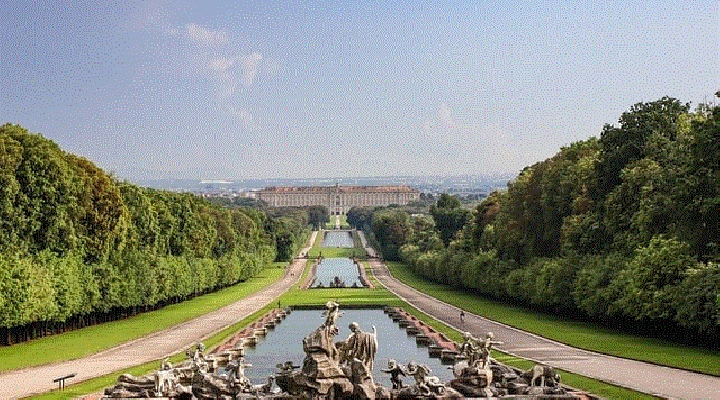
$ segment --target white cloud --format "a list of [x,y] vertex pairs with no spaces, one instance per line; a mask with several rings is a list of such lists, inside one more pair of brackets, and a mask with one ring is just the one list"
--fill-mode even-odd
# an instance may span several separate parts
[[463,118],[458,119],[449,104],[445,102],[441,102],[433,113],[425,117],[420,124],[420,128],[418,132],[420,139],[432,143],[445,142],[460,147],[476,146],[482,144],[486,144],[490,138],[488,136],[492,130],[488,127],[478,123],[472,124],[465,122]]
[[247,55],[242,58],[243,72],[243,84],[246,86],[250,86],[253,84],[254,80],[257,75],[259,67],[263,57],[259,52],[254,52],[248,55]]
[[223,108],[228,109],[230,114],[240,119],[245,126],[249,126],[252,121],[252,115],[242,107],[237,105],[244,97],[246,102],[249,92],[242,89],[252,86],[258,74],[263,56],[259,52],[255,52],[245,55],[240,55],[233,57],[214,57],[207,61],[207,67],[206,71],[214,81],[214,88],[218,104]]
[[187,37],[197,44],[207,46],[218,46],[226,44],[229,42],[229,36],[224,31],[216,31],[208,29],[193,23],[185,24],[186,33]]
[[425,118],[421,124],[421,128],[425,133],[430,135],[454,133],[462,129],[464,127],[456,122],[456,121],[451,108],[445,101],[439,104],[436,113]]
[[234,106],[230,105],[228,109],[229,109],[230,114],[234,116],[245,128],[251,127],[253,122],[253,116],[245,107],[239,106]]
[[445,128],[452,128],[457,125],[451,109],[446,102],[440,104],[437,114],[437,119],[441,126]]
[[213,30],[194,23],[188,23],[179,28],[162,30],[164,34],[179,40],[169,53],[174,58],[168,64],[185,69],[181,72],[206,78],[211,82],[210,88],[214,93],[217,108],[238,121],[241,126],[248,127],[252,126],[253,116],[246,107],[252,102],[252,92],[247,89],[257,82],[258,77],[265,67],[263,54],[256,51],[242,51],[240,44],[235,42],[225,30]]
[[222,72],[227,70],[232,67],[235,62],[235,58],[223,57],[212,58],[209,62],[209,69],[212,71]]
[[211,58],[207,63],[207,70],[215,77],[227,88],[228,86],[232,87],[232,93],[240,83],[246,87],[252,86],[258,74],[263,58],[262,53],[256,52],[247,55],[240,55],[233,57],[225,57],[223,56]]

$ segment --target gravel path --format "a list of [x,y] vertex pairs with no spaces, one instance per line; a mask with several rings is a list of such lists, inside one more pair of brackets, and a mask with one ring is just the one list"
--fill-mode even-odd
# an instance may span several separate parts
[[[78,374],[68,382],[75,383],[162,358],[189,348],[195,343],[207,338],[257,311],[288,290],[301,277],[306,259],[295,259],[282,278],[278,281],[239,301],[212,312],[153,334],[83,358],[40,366],[5,372],[0,375],[0,398],[9,398],[24,397],[58,388],[52,380],[57,377],[72,374]],[[310,241],[311,246],[317,236],[313,231]],[[302,252],[310,251],[308,246]]]
[[[460,322],[460,309],[418,291],[394,278],[384,264],[377,260],[371,260],[370,264],[374,274],[383,285],[396,295],[420,310],[460,331],[469,331],[476,337],[484,337],[486,332],[493,331],[496,339],[505,343],[494,347],[507,353],[553,366],[573,373],[598,379],[609,383],[666,398],[701,399],[720,399],[720,377],[717,377],[605,355],[575,348],[466,312],[464,322]],[[360,239],[365,243],[363,235]]]

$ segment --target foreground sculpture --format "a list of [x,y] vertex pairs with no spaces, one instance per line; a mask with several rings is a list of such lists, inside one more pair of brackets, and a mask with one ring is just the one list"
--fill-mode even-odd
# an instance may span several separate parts
[[[378,338],[374,325],[371,332],[364,332],[356,321],[349,324],[349,334],[346,340],[334,342],[339,330],[336,324],[341,315],[338,303],[328,301],[322,324],[302,340],[305,356],[301,367],[289,361],[277,365],[278,371],[262,385],[253,385],[245,375],[245,369],[253,366],[244,359],[244,340],[239,341],[221,353],[207,355],[201,342],[194,349],[186,352],[187,360],[175,367],[166,358],[156,373],[143,377],[122,375],[115,386],[105,391],[107,397],[114,398],[138,397],[156,397],[214,399],[265,398],[349,398],[356,399],[492,397],[553,398],[578,398],[567,393],[559,384],[559,377],[551,367],[539,364],[527,371],[519,371],[498,363],[489,356],[493,345],[502,343],[494,341],[492,333],[488,332],[482,341],[466,332],[453,368],[454,379],[447,383],[440,382],[428,366],[410,360],[405,367],[394,360],[388,361],[388,368],[382,371],[392,376],[393,389],[377,386],[372,377],[373,366],[378,347]],[[414,380],[412,384],[404,386],[399,376],[407,376]]]
[[484,340],[475,339],[469,332],[465,332],[460,355],[456,360],[453,370],[455,378],[449,384],[464,396],[477,397],[532,396],[553,396],[553,398],[576,398],[560,386],[560,377],[552,367],[540,364],[522,373],[499,363],[490,356],[490,351],[493,345],[502,343],[493,340],[494,335],[488,331]]
[[377,388],[371,374],[374,357],[377,350],[377,335],[373,326],[373,333],[362,332],[356,322],[351,323],[349,327],[351,333],[345,341],[335,343],[334,339],[339,330],[335,324],[339,314],[337,303],[328,301],[325,322],[303,340],[303,350],[306,355],[301,369],[282,368],[275,379],[282,391],[297,396],[314,396],[374,398]]

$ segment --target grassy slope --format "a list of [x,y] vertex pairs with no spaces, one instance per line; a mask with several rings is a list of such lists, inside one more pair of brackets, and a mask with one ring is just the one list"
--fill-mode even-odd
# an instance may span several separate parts
[[720,353],[706,349],[689,347],[666,341],[640,337],[615,331],[589,323],[562,319],[556,316],[534,312],[523,308],[485,299],[481,296],[431,282],[416,275],[403,263],[389,262],[388,265],[394,276],[409,285],[423,292],[487,318],[573,346],[602,353],[715,375],[720,375]]
[[286,263],[275,263],[273,267],[265,269],[257,276],[228,288],[154,311],[134,316],[127,319],[92,326],[82,329],[7,347],[0,347],[0,371],[39,365],[62,360],[76,359],[167,328],[220,308],[261,289],[282,277]]

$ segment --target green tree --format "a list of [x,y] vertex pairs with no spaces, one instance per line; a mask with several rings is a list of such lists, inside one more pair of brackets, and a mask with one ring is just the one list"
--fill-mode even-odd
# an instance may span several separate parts
[[459,200],[455,197],[446,194],[442,194],[436,203],[430,209],[430,213],[433,217],[436,227],[445,246],[448,246],[455,236],[455,234],[461,230],[470,217],[470,211],[462,208]]
[[628,263],[626,268],[620,272],[615,282],[621,289],[620,297],[615,302],[617,307],[625,314],[637,320],[673,320],[675,316],[675,311],[671,306],[676,295],[677,287],[685,276],[687,270],[696,264],[689,253],[689,245],[674,238],[667,238],[658,236],[653,238],[647,246],[637,249],[634,256]]
[[686,270],[685,275],[679,285],[671,308],[675,309],[677,313],[675,319],[679,325],[707,335],[709,337],[717,337],[720,332],[720,289],[720,264],[711,263],[700,263]]
[[330,216],[327,208],[323,206],[311,206],[307,208],[307,210],[309,223],[312,225],[315,230],[318,230],[325,226],[330,220]]
[[412,233],[409,215],[402,211],[390,210],[386,210],[375,213],[373,219],[372,231],[380,245],[380,249],[384,257],[389,260],[400,260],[400,249],[408,240]]
[[602,151],[597,167],[598,184],[594,191],[597,200],[601,199],[620,183],[622,169],[631,162],[645,157],[647,140],[655,132],[659,132],[674,141],[677,133],[677,122],[680,115],[688,112],[689,105],[680,103],[676,98],[664,97],[658,101],[647,103],[637,103],[627,112],[623,113],[619,120],[619,128],[608,125],[605,126],[601,134],[600,142],[602,146]]
[[374,213],[373,209],[368,207],[352,207],[348,212],[346,216],[348,224],[356,229],[368,229],[372,224],[373,213]]

